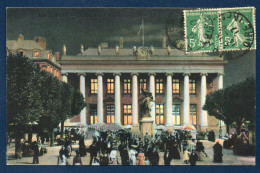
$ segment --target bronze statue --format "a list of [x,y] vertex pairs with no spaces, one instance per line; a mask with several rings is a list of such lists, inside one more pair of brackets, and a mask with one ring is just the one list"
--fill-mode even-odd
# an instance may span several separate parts
[[150,102],[154,100],[153,99],[152,93],[142,88],[142,91],[145,96],[144,101],[143,99],[143,104],[141,106],[141,113],[142,117],[151,117],[150,110]]

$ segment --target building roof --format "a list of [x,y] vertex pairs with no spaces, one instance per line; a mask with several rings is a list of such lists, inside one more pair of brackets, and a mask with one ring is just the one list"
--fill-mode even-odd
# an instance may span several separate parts
[[[100,56],[115,56],[115,48],[103,48],[102,47]],[[168,56],[167,48],[154,48],[154,52],[152,56]],[[98,53],[97,48],[87,48],[82,54],[82,56],[98,56]],[[119,56],[133,56],[133,49],[131,48],[122,48],[124,49],[119,49]],[[185,51],[182,51],[177,49],[171,48],[170,55],[179,56],[187,56],[185,53]],[[200,53],[193,53],[188,56],[207,56],[207,55]],[[80,53],[79,55],[81,55]]]
[[6,43],[6,47],[11,50],[17,50],[21,49],[26,50],[32,50],[36,49],[40,50],[44,50],[40,45],[33,40],[19,40],[21,41],[13,40],[7,40]]

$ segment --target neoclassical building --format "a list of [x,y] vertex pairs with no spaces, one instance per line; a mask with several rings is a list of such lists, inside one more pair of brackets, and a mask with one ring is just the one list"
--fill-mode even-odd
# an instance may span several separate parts
[[87,106],[81,111],[80,115],[74,117],[66,121],[65,126],[88,125],[99,123],[115,123],[123,125],[131,125],[134,133],[138,131],[140,116],[140,109],[144,96],[142,93],[142,87],[152,93],[154,100],[151,105],[151,115],[154,121],[154,128],[162,128],[163,125],[169,132],[174,128],[180,128],[187,125],[193,125],[198,129],[204,130],[206,129],[218,131],[219,127],[219,121],[212,116],[210,116],[202,108],[205,102],[206,95],[219,89],[223,88],[223,79],[224,65],[227,63],[222,56],[210,54],[185,54],[185,52],[175,49],[166,46],[166,39],[162,39],[162,48],[146,47],[142,46],[138,47],[128,48],[123,48],[123,38],[120,38],[120,42],[119,47],[109,49],[107,44],[102,44],[96,48],[89,48],[85,51],[82,45],[80,54],[74,56],[66,55],[66,47],[63,48],[63,56],[59,62],[62,67],[62,80],[79,89],[85,98]]

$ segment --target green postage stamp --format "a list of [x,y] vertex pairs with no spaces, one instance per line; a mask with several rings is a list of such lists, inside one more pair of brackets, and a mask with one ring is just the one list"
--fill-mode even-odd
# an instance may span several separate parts
[[184,10],[185,43],[186,47],[186,52],[192,53],[193,52],[205,52],[226,51],[243,50],[256,49],[256,43],[255,20],[255,7],[245,7],[243,8],[234,8],[212,9],[188,10]]

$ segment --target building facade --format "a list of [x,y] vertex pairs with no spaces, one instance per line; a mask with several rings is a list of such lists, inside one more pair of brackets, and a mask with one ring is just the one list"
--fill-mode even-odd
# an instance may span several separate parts
[[213,116],[209,116],[202,108],[205,102],[206,95],[219,89],[223,88],[223,76],[225,61],[222,56],[203,54],[186,54],[182,51],[163,46],[162,48],[144,47],[123,48],[120,38],[120,47],[110,48],[100,46],[96,48],[81,49],[81,54],[74,56],[66,55],[66,49],[63,50],[63,56],[59,62],[62,66],[62,79],[80,90],[85,98],[86,106],[79,115],[65,122],[65,126],[88,125],[99,123],[116,123],[124,126],[131,125],[133,132],[138,132],[142,103],[144,96],[142,93],[142,87],[152,93],[154,100],[151,105],[151,115],[154,121],[154,128],[160,128],[164,127],[171,132],[173,128],[177,129],[188,125],[192,125],[201,130],[213,130],[217,131],[219,128],[219,122]]
[[43,37],[35,37],[34,40],[24,40],[24,37],[21,33],[16,40],[7,40],[6,43],[6,47],[14,54],[18,53],[22,55],[27,57],[33,61],[38,64],[41,69],[42,70],[46,71],[52,74],[60,80],[62,79],[61,76],[61,68],[60,64],[56,61],[56,59],[58,60],[60,56],[58,52],[56,52],[54,57],[51,50],[46,50],[46,39]]

